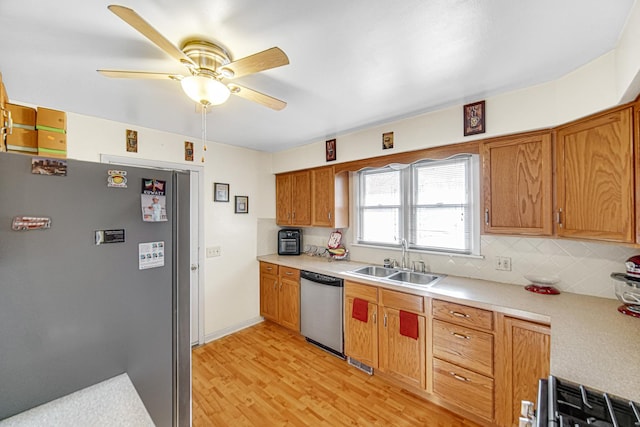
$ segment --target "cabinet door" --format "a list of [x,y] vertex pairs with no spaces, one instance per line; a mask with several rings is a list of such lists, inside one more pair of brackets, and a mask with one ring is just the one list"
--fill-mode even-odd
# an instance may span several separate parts
[[634,207],[634,156],[632,132],[632,107],[620,109],[590,117],[559,128],[557,135],[556,160],[557,168],[557,232],[558,236],[624,242],[633,242],[635,238]]
[[299,332],[300,328],[300,291],[299,270],[293,269],[286,267],[280,267],[280,280],[278,301],[279,307],[279,323],[283,326]]
[[260,281],[260,314],[266,319],[278,322],[278,275],[265,272],[261,272]]
[[291,225],[311,225],[311,189],[310,172],[307,170],[305,171],[291,173],[291,178],[292,182],[291,187]]
[[311,171],[312,175],[312,192],[313,196],[312,211],[312,224],[315,226],[334,227],[334,200],[335,196],[334,187],[334,167],[324,167],[326,168],[315,169]]
[[481,145],[483,172],[484,233],[503,234],[552,235],[552,153],[551,132],[545,132],[513,137],[494,139]]
[[346,297],[345,302],[345,354],[373,368],[378,368],[378,342],[377,315],[378,305],[370,302],[368,305],[368,320],[366,323],[356,319],[352,318],[351,314],[353,310],[354,297]]
[[548,377],[550,369],[550,327],[548,326],[508,317],[503,317],[502,324],[502,341],[499,356],[496,365],[496,370],[502,369],[500,377],[500,389],[504,391],[496,395],[496,418],[502,426],[518,426],[521,400],[536,402],[537,398],[538,379]]
[[276,176],[276,223],[280,225],[291,225],[292,218],[291,214],[292,192],[292,178],[291,174],[281,174]]
[[422,389],[426,389],[426,343],[425,330],[426,320],[424,316],[418,316],[418,340],[400,334],[400,319],[399,310],[386,307],[381,307],[383,318],[379,325],[380,339],[379,354],[380,352],[379,367],[381,371],[391,375],[402,381]]

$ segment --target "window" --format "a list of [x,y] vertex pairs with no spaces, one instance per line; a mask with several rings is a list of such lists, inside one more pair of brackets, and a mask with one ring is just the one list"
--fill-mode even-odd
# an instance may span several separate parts
[[463,155],[444,160],[423,160],[410,165],[392,165],[378,169],[366,169],[358,173],[357,204],[358,215],[357,238],[358,243],[379,246],[399,246],[402,239],[406,239],[412,249],[465,254],[479,254],[479,223],[477,202],[479,191],[478,156]]

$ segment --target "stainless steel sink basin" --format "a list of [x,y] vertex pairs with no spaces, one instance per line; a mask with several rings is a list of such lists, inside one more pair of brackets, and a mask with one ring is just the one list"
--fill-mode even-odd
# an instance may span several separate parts
[[442,277],[442,276],[426,273],[422,273],[406,271],[400,271],[394,274],[393,274],[388,277],[389,280],[394,281],[415,285],[424,286],[429,286],[433,285],[436,281]]
[[389,268],[378,266],[366,266],[352,271],[353,273],[376,277],[380,278],[387,277],[399,271],[396,269]]
[[347,272],[356,276],[367,277],[371,280],[402,286],[429,287],[434,285],[445,275],[440,275],[428,273],[424,273],[372,265],[363,267]]

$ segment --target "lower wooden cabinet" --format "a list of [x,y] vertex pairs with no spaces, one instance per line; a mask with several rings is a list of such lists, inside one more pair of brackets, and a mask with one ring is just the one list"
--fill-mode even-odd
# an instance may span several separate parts
[[496,379],[500,384],[501,393],[496,394],[496,420],[498,425],[506,427],[513,426],[518,426],[521,400],[536,402],[538,382],[539,378],[547,378],[550,372],[550,326],[499,315],[499,332],[498,336],[500,344],[496,353]]
[[260,315],[269,320],[277,322],[278,320],[278,265],[274,264],[260,262]]
[[299,270],[270,263],[260,262],[260,314],[266,319],[276,322],[283,326],[296,331],[300,331],[300,275]]
[[379,369],[401,381],[422,389],[426,388],[426,338],[425,334],[426,328],[426,321],[424,316],[418,314],[418,335],[417,339],[400,334],[400,310],[387,307],[381,307],[382,313],[382,320],[379,325]]
[[279,323],[283,326],[296,331],[300,331],[300,271],[292,268],[280,266],[279,271],[279,284],[278,301]]
[[[459,409],[462,414],[480,423],[508,427],[518,425],[521,400],[536,401],[538,380],[549,376],[550,356],[550,326],[511,317],[486,309],[405,293],[346,280],[345,285],[345,354],[381,372],[390,379],[400,381],[417,394],[453,410]],[[416,313],[418,320],[418,340],[400,334],[400,310]],[[367,322],[352,318],[353,306],[356,298],[367,301]]]
[[434,359],[433,364],[433,392],[437,395],[461,408],[466,410],[487,420],[492,420],[493,416],[494,400],[494,380],[486,376],[478,374],[472,371],[442,360]]
[[[378,369],[378,328],[377,324],[378,310],[378,291],[376,287],[345,281],[345,296],[344,333],[345,354],[350,357],[359,361],[375,369]],[[366,322],[356,319],[352,317],[354,301],[356,297],[368,302],[367,318]]]
[[432,319],[433,385],[433,393],[447,401],[487,421],[493,421],[494,415],[494,312],[464,305],[438,300],[432,300]]

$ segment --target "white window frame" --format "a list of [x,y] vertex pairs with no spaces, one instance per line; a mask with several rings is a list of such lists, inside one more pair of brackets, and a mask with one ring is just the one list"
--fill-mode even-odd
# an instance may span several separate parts
[[[448,255],[472,256],[473,257],[480,256],[480,186],[479,155],[463,154],[441,160],[423,159],[408,165],[393,164],[380,168],[367,168],[356,173],[355,188],[355,219],[356,223],[355,244],[373,247],[386,248],[400,248],[402,239],[406,239],[412,251]],[[462,157],[468,158],[467,173],[468,202],[471,216],[469,225],[470,229],[470,247],[465,251],[458,251],[428,246],[417,246],[411,234],[411,212],[414,203],[413,184],[413,166],[422,163],[428,162],[436,165]],[[401,175],[400,231],[394,242],[375,242],[363,240],[362,235],[363,223],[362,225],[363,212],[362,199],[363,195],[362,184],[363,175],[392,170],[398,170]]]

